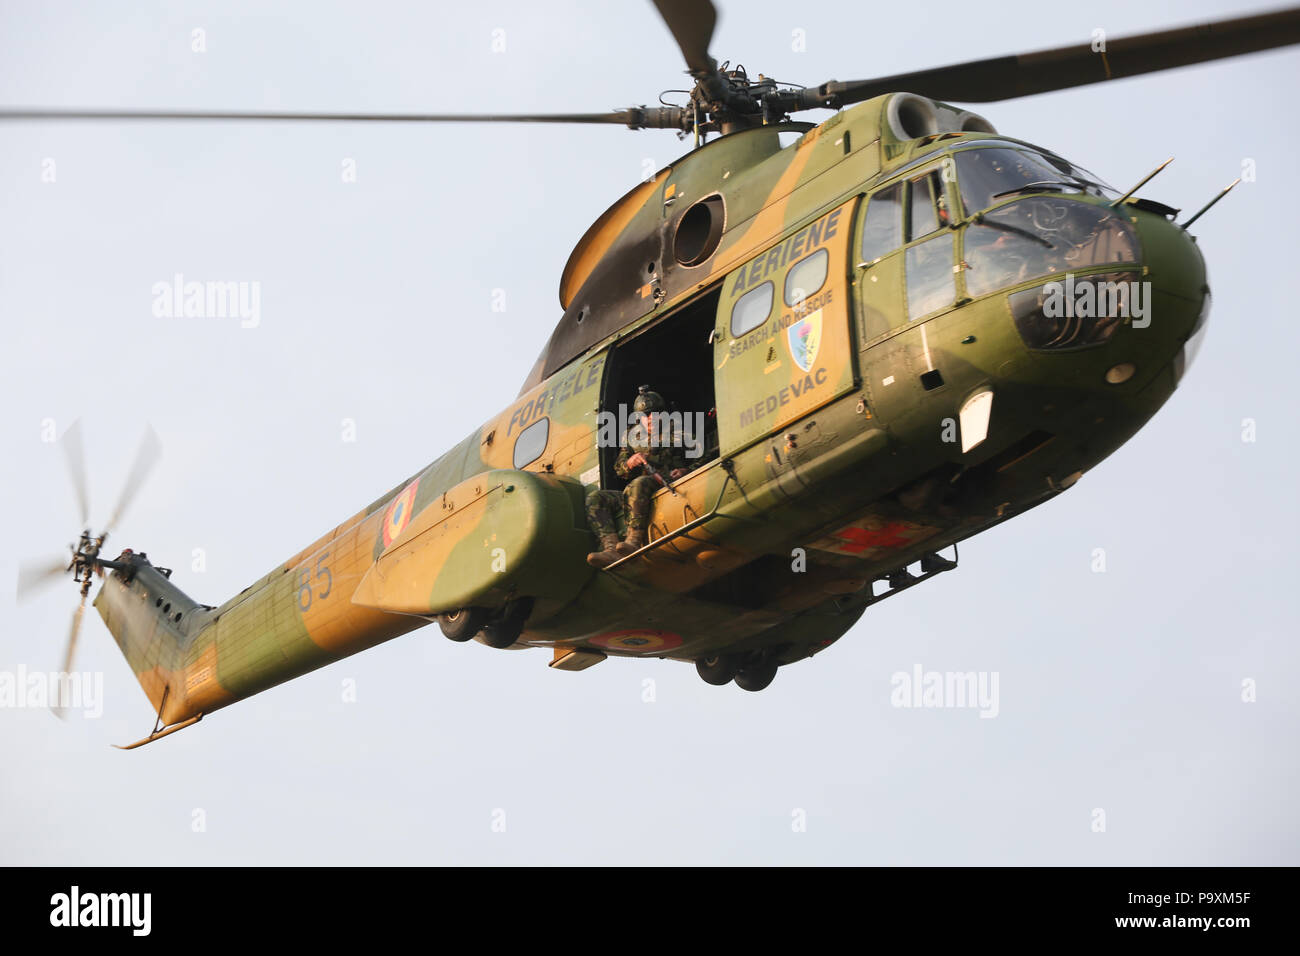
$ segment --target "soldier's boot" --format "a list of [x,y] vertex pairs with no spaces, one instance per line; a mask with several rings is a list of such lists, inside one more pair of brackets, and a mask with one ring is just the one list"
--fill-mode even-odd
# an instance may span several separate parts
[[620,556],[628,556],[646,545],[647,541],[647,533],[645,529],[633,529],[629,528],[625,539],[616,545],[616,549]]
[[621,543],[617,534],[609,533],[601,535],[601,542],[602,550],[594,552],[588,554],[587,559],[588,564],[598,568],[603,568],[615,562],[622,556],[618,549]]

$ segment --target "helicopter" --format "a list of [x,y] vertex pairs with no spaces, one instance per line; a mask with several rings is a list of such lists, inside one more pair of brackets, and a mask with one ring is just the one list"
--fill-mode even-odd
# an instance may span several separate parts
[[[106,533],[84,532],[68,566],[86,602],[91,574],[104,578],[94,603],[158,714],[147,744],[261,691],[434,621],[448,638],[502,648],[549,648],[556,670],[582,670],[616,656],[692,661],[705,682],[762,691],[783,667],[819,654],[845,634],[872,605],[955,567],[958,543],[1057,496],[1136,433],[1173,394],[1204,333],[1210,298],[1204,263],[1188,228],[1225,193],[1179,223],[1180,210],[1135,195],[1151,176],[1123,194],[1055,152],[998,132],[989,120],[960,106],[1058,90],[1300,42],[1300,11],[1293,10],[1110,41],[1102,52],[1085,45],[874,79],[796,88],[717,63],[709,52],[717,12],[710,3],[656,2],[695,81],[687,106],[635,107],[604,114],[450,115],[4,110],[0,118],[552,122],[599,123],[686,133],[695,148],[632,189],[597,219],[575,247],[559,281],[563,315],[515,400],[457,445],[218,607],[194,602],[141,552],[102,558]],[[654,493],[648,543],[600,569],[585,561],[594,546],[585,503],[592,489],[621,487],[614,469],[622,428],[602,428],[647,382],[666,397],[681,423],[703,421],[688,471]],[[838,110],[819,125],[792,119],[809,109]]]

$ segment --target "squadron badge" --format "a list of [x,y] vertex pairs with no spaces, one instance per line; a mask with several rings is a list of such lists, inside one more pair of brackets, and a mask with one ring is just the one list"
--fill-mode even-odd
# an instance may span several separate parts
[[791,324],[787,330],[788,344],[793,361],[802,370],[806,372],[810,371],[817,355],[820,345],[822,326],[822,310],[818,309],[799,321]]

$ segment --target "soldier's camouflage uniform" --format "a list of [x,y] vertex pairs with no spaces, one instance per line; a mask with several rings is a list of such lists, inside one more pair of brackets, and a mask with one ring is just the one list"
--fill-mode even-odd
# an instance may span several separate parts
[[635,428],[624,439],[624,445],[615,463],[614,470],[620,478],[631,479],[622,492],[605,489],[595,490],[588,495],[586,506],[590,527],[598,536],[611,535],[623,536],[625,524],[627,530],[648,531],[652,495],[662,486],[661,482],[640,465],[629,467],[626,460],[638,451],[664,480],[670,480],[673,470],[684,467],[682,452],[673,442],[651,446],[648,437],[639,433],[644,430]]

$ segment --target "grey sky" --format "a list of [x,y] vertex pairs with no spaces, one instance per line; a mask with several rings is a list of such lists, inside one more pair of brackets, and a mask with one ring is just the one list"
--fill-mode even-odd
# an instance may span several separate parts
[[[686,664],[612,660],[579,675],[548,671],[546,651],[506,652],[450,643],[429,627],[222,711],[171,739],[129,754],[109,748],[147,734],[154,714],[96,614],[87,619],[79,668],[105,672],[104,717],[59,723],[43,710],[0,709],[0,863],[87,864],[629,862],[1235,864],[1300,862],[1297,822],[1296,443],[1293,183],[1298,142],[1293,106],[1300,52],[1279,52],[976,109],[1005,133],[1045,145],[1126,189],[1171,154],[1178,158],[1143,194],[1196,209],[1254,160],[1255,175],[1196,226],[1215,297],[1206,346],[1178,392],[1143,432],[1062,497],[963,545],[962,568],[875,608],[826,655],[787,668],[763,694],[706,686]],[[18,560],[57,550],[76,534],[76,514],[57,445],[41,443],[42,420],[84,421],[95,523],[104,521],[146,421],[159,432],[166,455],[113,544],[144,550],[198,600],[219,603],[445,450],[511,400],[558,317],[556,285],[569,250],[592,220],[642,175],[684,151],[671,133],[600,127],[11,123],[0,126],[0,352],[7,410],[0,418],[0,479],[10,511],[0,578],[12,582]],[[591,111],[642,103],[685,83],[677,51],[649,2],[512,4],[22,3],[0,0],[0,102],[27,105],[393,110]],[[1237,3],[956,4],[887,7],[835,2],[725,4],[712,51],[757,72],[813,85],[1085,40],[1099,26],[1114,36],[1239,13]],[[57,668],[75,595],[68,583],[21,607],[0,587],[0,670]],[[914,667],[999,672],[1000,715],[890,707],[890,674]],[[150,287],[175,275],[261,282],[261,322],[154,318]],[[206,30],[207,53],[190,52],[193,28]],[[357,183],[341,182],[344,158],[356,160]],[[1106,833],[1091,832],[1094,807],[1106,811]],[[1240,700],[1246,678],[1257,681],[1258,702]],[[505,290],[507,311],[490,311],[493,289]],[[342,420],[356,421],[357,441],[341,441]],[[355,680],[357,702],[341,701],[342,681]],[[792,30],[805,30],[807,52],[792,51]],[[193,549],[206,551],[206,572],[191,570]],[[1257,441],[1242,442],[1243,419],[1256,422]],[[1105,549],[1107,572],[1092,572],[1095,548]],[[50,157],[58,180],[40,181]]]

